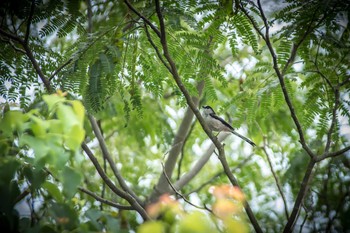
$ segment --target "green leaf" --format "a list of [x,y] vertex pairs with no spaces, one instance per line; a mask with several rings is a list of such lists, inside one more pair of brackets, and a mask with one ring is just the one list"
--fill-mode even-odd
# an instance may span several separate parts
[[204,214],[200,212],[196,211],[195,211],[190,214],[184,217],[182,221],[179,224],[179,232],[182,233],[213,233],[218,232],[215,228],[213,224],[211,224],[209,218]]
[[85,135],[85,130],[77,125],[73,125],[70,132],[66,135],[68,135],[67,140],[65,140],[65,145],[70,149],[74,151],[77,151],[79,148],[84,139]]
[[163,223],[159,221],[155,221],[151,222],[147,222],[143,224],[138,228],[137,233],[151,233],[149,232],[156,233],[165,233],[165,227]]
[[63,202],[63,196],[57,185],[57,184],[52,183],[52,182],[47,181],[43,183],[42,187],[47,190],[50,195],[57,201],[59,202]]
[[51,111],[55,108],[57,104],[65,101],[65,98],[61,96],[55,95],[43,95],[43,97],[42,97],[45,102],[48,106],[49,107],[49,111]]
[[81,181],[81,176],[77,171],[72,169],[72,168],[66,166],[63,170],[61,174],[62,179],[63,183],[63,190],[67,198],[72,198],[75,194],[77,192],[77,188]]

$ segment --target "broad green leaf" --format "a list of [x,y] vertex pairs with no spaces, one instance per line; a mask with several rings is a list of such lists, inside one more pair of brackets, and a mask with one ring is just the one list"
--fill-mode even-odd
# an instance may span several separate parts
[[3,119],[1,119],[0,124],[0,128],[3,134],[4,134],[7,136],[11,136],[14,131],[22,131],[25,129],[24,124],[28,119],[28,116],[19,111],[7,111],[5,114]]
[[65,101],[65,98],[61,96],[55,95],[43,95],[43,99],[48,106],[49,107],[49,111],[51,111],[55,108],[57,104]]
[[62,193],[61,192],[58,187],[58,185],[48,181],[47,181],[43,183],[42,187],[48,191],[48,192],[56,201],[61,202],[64,200],[63,197]]
[[69,129],[76,124],[80,125],[80,123],[77,118],[71,106],[68,106],[63,104],[59,106],[57,110],[57,114],[58,120],[60,120],[64,128],[64,132],[67,133],[71,130]]
[[65,143],[68,148],[75,151],[76,149],[77,151],[83,141],[85,136],[85,132],[83,128],[82,128],[78,125],[73,125],[71,128],[71,129],[66,138]]
[[68,199],[72,198],[77,191],[77,188],[81,181],[81,176],[77,171],[72,169],[72,168],[66,166],[62,171],[61,175],[63,183],[63,190],[65,194]]
[[85,113],[85,111],[84,107],[80,101],[72,101],[71,103],[73,108],[76,115],[76,117],[81,124],[82,125],[83,125]]

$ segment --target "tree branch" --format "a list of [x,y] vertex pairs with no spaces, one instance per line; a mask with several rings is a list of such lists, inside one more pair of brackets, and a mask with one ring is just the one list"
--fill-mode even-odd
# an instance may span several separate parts
[[189,132],[186,136],[186,137],[183,142],[183,145],[181,149],[179,161],[177,167],[177,176],[176,180],[178,181],[180,179],[181,175],[181,173],[182,163],[185,156],[185,152],[186,144],[191,135],[196,124],[196,118],[191,125],[189,131]]
[[183,195],[178,191],[176,189],[172,183],[171,182],[168,176],[165,171],[165,168],[163,163],[161,163],[163,170],[162,168],[163,172],[163,173],[168,183],[174,192],[176,194],[182,198],[185,202],[196,208],[209,211],[211,214],[212,212],[212,210],[206,207],[207,206],[202,207],[194,204],[191,202]]
[[311,179],[313,169],[316,163],[313,159],[310,159],[310,160],[308,164],[307,169],[304,175],[304,177],[295,202],[294,205],[292,212],[285,227],[283,231],[283,233],[288,233],[292,232],[295,224],[297,220],[302,203],[302,202],[309,187],[309,183]]
[[35,0],[32,0],[31,7],[28,19],[26,31],[25,36],[24,43],[27,44],[28,44],[29,37],[30,33],[30,28],[32,19],[34,14],[35,4]]
[[84,193],[94,198],[95,199],[100,202],[116,208],[118,209],[125,210],[134,210],[134,207],[130,206],[122,205],[111,201],[103,198],[97,195],[89,190],[86,189],[82,187],[78,187],[79,190]]
[[327,158],[334,157],[341,155],[350,150],[350,146],[346,146],[348,147],[344,147],[343,149],[330,153],[328,153],[316,158],[316,161],[319,162]]
[[142,206],[142,202],[136,195],[128,186],[126,183],[124,178],[123,178],[115,164],[115,163],[110,155],[103,137],[96,121],[94,117],[90,115],[88,115],[93,130],[97,139],[98,139],[102,153],[107,160],[122,189],[129,194]]
[[327,133],[327,137],[326,144],[324,152],[324,154],[327,154],[329,151],[331,144],[332,140],[332,136],[337,119],[337,110],[340,102],[339,100],[340,96],[338,88],[337,87],[334,91],[334,96],[335,100],[332,112],[332,119],[331,124]]
[[[184,196],[186,196],[190,195],[192,193],[196,193],[200,191],[202,189],[207,185],[211,184],[213,181],[219,177],[224,174],[224,171],[220,171],[214,175],[209,180],[205,182],[195,189],[191,191]],[[233,173],[238,169],[242,168],[251,158],[253,154],[250,154],[249,156],[242,161],[236,166],[232,169],[231,168],[231,173]],[[176,182],[174,186],[176,187]]]
[[[265,34],[263,37],[271,55],[273,62],[273,67],[277,76],[279,80],[280,84],[284,97],[286,103],[290,111],[290,113],[298,132],[300,140],[300,142],[303,148],[308,154],[313,160],[315,156],[315,155],[308,146],[305,139],[303,131],[301,125],[297,116],[293,105],[290,98],[285,84],[284,77],[280,70],[278,66],[277,57],[277,56],[272,46],[269,35],[269,25],[266,18],[263,10],[261,4],[260,0],[258,0],[258,8],[264,23],[265,27]],[[257,25],[256,25],[254,20],[250,17],[248,17],[255,28],[257,29]],[[248,12],[244,11],[247,16]]]
[[148,40],[149,41],[151,45],[154,49],[155,50],[158,57],[166,68],[171,72],[171,70],[169,66],[164,59],[161,54],[158,48],[154,43],[149,32],[146,23],[144,27],[145,29],[145,30]]
[[24,50],[26,51],[26,55],[27,55],[37,73],[44,84],[45,87],[50,94],[52,91],[51,85],[49,81],[42,71],[32,52],[28,45],[29,44],[23,43]]
[[161,33],[160,32],[156,27],[155,25],[151,23],[149,19],[144,16],[134,8],[128,0],[124,0],[124,1],[130,10],[132,11],[141,18],[144,22],[148,24],[157,35],[160,39],[161,36]]
[[70,59],[57,68],[52,74],[49,78],[49,81],[51,81],[54,77],[55,76],[65,67],[70,64],[73,60],[71,57]]
[[[160,4],[159,0],[156,0],[156,12],[159,20],[160,28],[160,37],[163,50],[164,57],[165,57],[169,64],[171,69],[171,73],[175,82],[184,96],[190,109],[192,110],[199,122],[205,132],[212,141],[217,148],[219,153],[219,159],[221,163],[224,168],[226,174],[233,185],[237,185],[237,181],[231,173],[225,157],[225,152],[223,147],[218,140],[212,133],[209,129],[199,111],[196,105],[193,101],[188,91],[182,82],[177,70],[177,68],[169,53],[167,45],[165,27],[162,12],[161,14]],[[256,232],[262,232],[262,231],[254,215],[251,210],[247,202],[245,208],[248,215],[251,221]],[[130,4],[126,1],[126,2],[130,8]]]
[[[192,111],[190,107],[188,107],[183,118],[178,130],[173,141],[171,149],[170,149],[168,157],[165,163],[165,172],[167,173],[168,177],[172,177],[173,171],[175,167],[177,160],[182,148],[185,139],[189,133],[192,121],[194,116]],[[150,201],[152,202],[156,200],[159,196],[161,194],[165,192],[169,192],[170,191],[168,183],[165,176],[162,174],[158,181],[157,185],[155,187],[153,192],[150,196]],[[205,83],[201,81],[197,86],[197,89],[200,97]],[[197,107],[199,100],[197,97],[190,97],[192,103]]]
[[[174,185],[176,188],[176,189],[180,190],[186,185],[200,172],[203,167],[208,161],[216,148],[214,144],[211,144],[211,145],[208,149],[195,164],[187,173],[180,177],[180,179],[175,182]],[[218,138],[219,142],[225,141],[223,140],[229,136],[229,134],[219,134]]]
[[11,33],[7,32],[4,30],[0,28],[0,34],[4,35],[6,37],[19,43],[22,45],[24,44],[24,40],[23,40],[19,37],[18,36]]
[[128,201],[131,206],[141,215],[144,220],[149,220],[151,219],[148,215],[144,208],[128,193],[116,187],[114,184],[103,170],[96,158],[88,147],[84,141],[81,146],[89,158],[92,162],[100,176],[107,185],[114,193]]
[[273,168],[272,162],[268,153],[266,149],[266,146],[264,141],[264,146],[262,148],[267,158],[270,169],[271,172],[274,178],[276,185],[281,196],[284,204],[284,209],[286,217],[287,220],[289,217],[287,202],[281,186],[277,175]]

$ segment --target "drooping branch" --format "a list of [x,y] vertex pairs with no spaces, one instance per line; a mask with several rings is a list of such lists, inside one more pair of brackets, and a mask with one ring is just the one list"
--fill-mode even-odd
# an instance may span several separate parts
[[[203,183],[195,189],[190,191],[190,192],[186,194],[186,196],[190,195],[192,193],[196,193],[198,192],[206,186],[214,182],[216,179],[225,174],[225,172],[224,171],[220,171],[215,174],[209,179],[205,182]],[[238,169],[242,168],[251,158],[254,155],[252,154],[251,154],[247,157],[236,166],[233,168],[231,168],[231,173],[233,173]],[[176,183],[175,184],[176,186]]]

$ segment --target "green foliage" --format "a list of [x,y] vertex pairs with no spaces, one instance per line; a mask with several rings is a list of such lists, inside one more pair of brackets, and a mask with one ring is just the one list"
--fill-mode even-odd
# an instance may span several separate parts
[[[58,229],[71,229],[76,228],[77,220],[77,213],[68,204],[77,191],[77,187],[81,182],[80,174],[76,170],[69,167],[69,161],[75,159],[75,153],[79,153],[78,149],[84,139],[85,132],[83,125],[85,111],[82,105],[79,101],[68,101],[62,96],[62,92],[54,95],[46,95],[42,97],[47,107],[47,113],[38,109],[33,109],[27,113],[23,113],[19,111],[11,110],[6,112],[0,122],[0,137],[2,142],[2,146],[9,147],[11,142],[16,142],[17,147],[17,151],[9,150],[4,150],[0,158],[2,182],[0,184],[2,202],[0,210],[2,218],[1,222],[6,225],[8,230],[14,231],[20,227],[14,223],[18,221],[18,213],[14,206],[29,194],[34,199],[41,192],[46,192],[54,198],[48,209],[51,216],[55,219]],[[63,190],[49,180],[48,174],[52,175],[57,179],[62,180]],[[21,222],[26,221],[26,219],[21,219]],[[26,155],[31,153],[31,157]],[[17,214],[12,216],[12,212]]]
[[[116,183],[114,175],[104,159],[88,120],[84,117],[87,112],[96,118],[110,154],[128,186],[147,203],[162,172],[161,162],[165,162],[170,151],[182,143],[173,146],[174,138],[185,140],[181,153],[183,157],[179,170],[179,179],[193,169],[208,146],[207,136],[196,122],[186,137],[179,128],[187,102],[173,78],[174,66],[184,86],[192,96],[200,99],[200,104],[209,104],[240,133],[252,139],[259,147],[252,150],[232,134],[224,141],[228,162],[252,206],[258,220],[264,231],[281,232],[286,219],[281,208],[271,209],[281,198],[262,146],[271,154],[272,165],[291,210],[305,172],[307,157],[299,142],[300,138],[283,90],[287,92],[296,117],[300,124],[307,144],[317,156],[322,155],[329,136],[331,138],[329,151],[333,152],[348,146],[348,140],[343,132],[350,123],[349,78],[350,31],[347,1],[310,1],[286,0],[282,9],[262,5],[270,31],[271,46],[277,57],[271,56],[269,48],[263,38],[266,27],[257,4],[247,0],[239,1],[170,0],[160,2],[165,25],[167,49],[174,63],[170,64],[164,55],[164,48],[157,33],[121,1],[60,1],[6,1],[0,3],[0,97],[7,103],[1,103],[0,144],[0,225],[5,225],[7,230],[42,232],[113,232],[117,231],[162,232],[173,230],[181,232],[232,231],[239,228],[245,229],[244,217],[236,216],[227,220],[212,218],[209,214],[186,209],[181,213],[167,213],[155,221],[141,224],[135,211],[121,211],[77,191],[77,186],[83,186],[105,199],[125,205],[131,204],[106,187],[90,160],[81,153],[82,140],[86,143],[109,178]],[[348,157],[340,155],[339,159],[325,160],[317,166],[299,219],[306,217],[305,227],[317,231],[347,231],[349,211],[346,201],[349,197],[348,182],[349,164]],[[196,187],[201,190],[185,197],[212,208],[213,198],[207,187],[228,182],[214,154],[195,178],[178,191],[190,194]],[[160,30],[160,23],[153,1],[129,1],[138,11]],[[32,208],[30,219],[16,209],[23,194],[29,206],[39,202],[39,207]],[[48,95],[42,81],[48,80],[55,95]],[[201,96],[198,91],[199,84],[204,84]],[[317,217],[322,218],[322,224],[315,223]],[[27,35],[27,25],[30,20],[30,31]],[[295,56],[291,56],[293,49],[297,49]],[[169,178],[175,183],[174,174]]]

